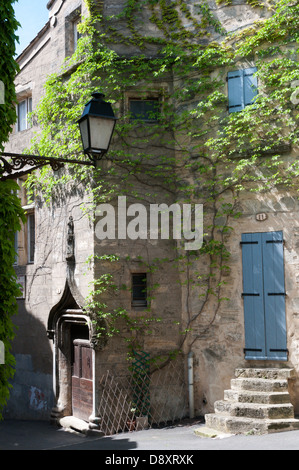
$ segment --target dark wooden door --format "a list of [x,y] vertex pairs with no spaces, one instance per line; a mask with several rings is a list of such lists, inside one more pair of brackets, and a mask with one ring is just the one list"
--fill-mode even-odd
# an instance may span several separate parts
[[76,339],[73,343],[73,356],[72,379],[72,406],[73,416],[77,417],[84,420],[88,420],[93,410],[93,387],[92,364],[92,350],[89,343],[85,340]]

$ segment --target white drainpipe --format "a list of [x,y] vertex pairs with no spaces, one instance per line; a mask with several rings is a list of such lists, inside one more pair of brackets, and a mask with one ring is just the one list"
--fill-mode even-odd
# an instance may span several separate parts
[[193,380],[193,358],[194,354],[191,350],[188,355],[188,380],[189,400],[189,416],[191,419],[194,418],[194,399]]

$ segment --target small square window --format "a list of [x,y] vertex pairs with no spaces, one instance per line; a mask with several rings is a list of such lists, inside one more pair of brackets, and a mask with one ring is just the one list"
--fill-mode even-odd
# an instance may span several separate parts
[[147,122],[154,122],[158,121],[160,114],[160,102],[158,98],[154,99],[141,99],[131,98],[129,102],[130,120],[139,120]]
[[146,307],[147,305],[147,274],[145,273],[140,273],[136,274],[132,274],[132,306],[137,306]]

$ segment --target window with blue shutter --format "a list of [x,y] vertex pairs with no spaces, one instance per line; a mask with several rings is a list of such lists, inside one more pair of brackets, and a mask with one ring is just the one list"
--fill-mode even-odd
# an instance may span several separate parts
[[285,306],[285,290],[283,244],[283,232],[278,232],[242,234],[242,239],[243,289],[245,340],[245,359],[252,359],[287,360],[287,348]]
[[229,104],[228,106],[229,112],[235,112],[240,111],[249,105],[253,104],[258,92],[257,89],[257,78],[255,74],[257,70],[256,66],[251,68],[243,69],[236,71],[228,72],[227,80],[228,84],[228,96]]

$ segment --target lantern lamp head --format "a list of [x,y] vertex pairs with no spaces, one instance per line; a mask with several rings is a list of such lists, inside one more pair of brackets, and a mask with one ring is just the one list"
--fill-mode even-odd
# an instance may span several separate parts
[[108,151],[117,118],[115,116],[112,108],[111,103],[104,101],[105,94],[100,93],[92,93],[92,99],[86,104],[82,115],[78,122],[80,130],[84,153],[86,154],[94,161],[101,159],[104,154]]

